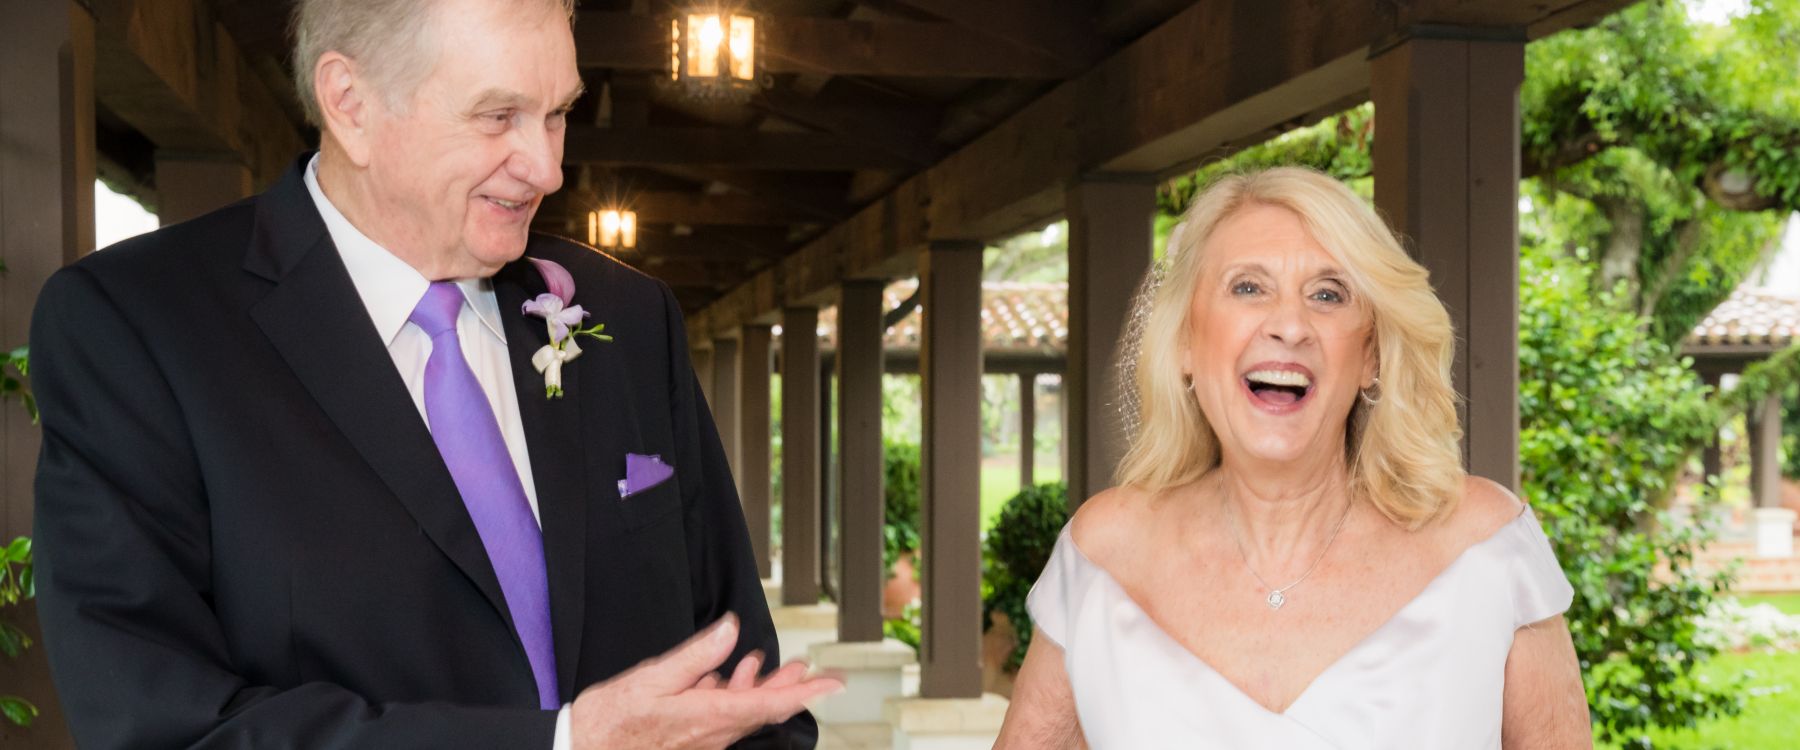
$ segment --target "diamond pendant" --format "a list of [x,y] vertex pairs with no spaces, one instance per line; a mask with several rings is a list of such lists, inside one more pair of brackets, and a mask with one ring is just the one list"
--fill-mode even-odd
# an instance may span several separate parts
[[1282,592],[1278,591],[1271,591],[1266,600],[1269,607],[1273,610],[1279,610],[1285,603],[1285,597]]

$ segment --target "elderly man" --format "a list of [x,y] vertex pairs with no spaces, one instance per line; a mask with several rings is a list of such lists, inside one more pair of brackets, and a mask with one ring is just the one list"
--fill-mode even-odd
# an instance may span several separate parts
[[802,704],[840,685],[777,664],[776,642],[726,462],[687,359],[680,312],[666,287],[584,246],[527,232],[540,199],[558,188],[566,112],[581,92],[567,0],[298,0],[295,64],[301,98],[323,141],[264,195],[100,252],[60,272],[44,287],[31,334],[45,438],[37,485],[38,582],[46,647],[74,735],[83,747],[405,747],[608,748],[812,746],[817,731]]

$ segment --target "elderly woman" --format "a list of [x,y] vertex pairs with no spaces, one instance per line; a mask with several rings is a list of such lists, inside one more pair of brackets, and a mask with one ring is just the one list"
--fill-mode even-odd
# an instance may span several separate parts
[[1562,615],[1573,595],[1535,518],[1504,487],[1462,472],[1451,368],[1455,332],[1423,269],[1362,200],[1339,182],[1306,169],[1284,168],[1224,179],[1200,196],[1189,210],[1140,328],[1135,374],[1139,424],[1114,488],[1089,500],[1065,529],[1028,602],[1036,627],[998,748],[1457,748],[1563,748],[1591,746],[1591,733],[1575,654]]

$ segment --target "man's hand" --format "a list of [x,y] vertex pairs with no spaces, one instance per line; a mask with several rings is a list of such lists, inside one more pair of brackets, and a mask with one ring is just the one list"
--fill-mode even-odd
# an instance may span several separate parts
[[721,748],[765,725],[783,722],[803,709],[809,700],[844,689],[841,681],[828,677],[808,677],[804,662],[790,662],[759,683],[757,677],[764,657],[755,651],[741,660],[728,680],[722,681],[715,671],[733,651],[739,633],[735,616],[729,615],[660,657],[651,659],[612,679],[583,690],[571,708],[571,739],[574,750],[611,750],[615,748],[686,750]]

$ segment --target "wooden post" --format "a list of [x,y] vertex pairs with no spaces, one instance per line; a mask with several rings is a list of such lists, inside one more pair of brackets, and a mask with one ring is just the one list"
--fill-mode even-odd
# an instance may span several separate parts
[[840,529],[838,540],[842,591],[839,606],[839,642],[865,642],[882,640],[882,611],[884,527],[884,487],[882,431],[883,314],[882,293],[885,283],[880,281],[854,280],[842,284],[838,313],[838,351],[836,357],[838,392],[839,485]]
[[837,444],[833,427],[835,422],[833,365],[824,364],[821,357],[818,369],[818,433],[820,450],[818,464],[820,511],[818,542],[821,562],[820,580],[823,596],[835,602],[841,601],[841,571],[837,549],[837,530],[841,521],[841,507],[836,487]]
[[1069,425],[1065,472],[1070,510],[1112,484],[1113,474],[1127,447],[1117,400],[1117,346],[1136,290],[1150,262],[1153,251],[1153,219],[1156,208],[1154,180],[1140,176],[1111,175],[1081,181],[1067,189],[1067,212],[1069,223],[1069,345],[1063,387]]
[[741,328],[741,341],[739,385],[739,437],[738,446],[740,461],[737,472],[741,500],[760,576],[765,579],[772,577],[771,542],[771,385],[771,326],[754,324]]
[[1020,470],[1021,491],[1035,486],[1035,414],[1036,408],[1035,395],[1036,373],[1027,372],[1019,374],[1020,404]]
[[981,308],[982,243],[971,242],[933,242],[920,256],[923,319],[920,358],[924,414],[921,473],[923,621],[920,696],[924,698],[973,698],[981,696],[979,500],[981,333],[977,325]]
[[782,345],[782,475],[783,479],[782,556],[783,566],[782,603],[789,606],[818,604],[821,594],[819,558],[819,517],[820,513],[818,408],[819,402],[819,360],[817,335],[818,309],[797,307],[784,309]]
[[1781,431],[1781,399],[1779,395],[1771,395],[1752,405],[1746,418],[1750,441],[1750,488],[1755,508],[1781,508],[1781,464],[1780,453]]
[[1498,38],[1492,29],[1433,29],[1430,38],[1417,34],[1373,56],[1371,91],[1377,114],[1377,135],[1373,148],[1376,204],[1406,241],[1409,249],[1430,271],[1433,285],[1450,312],[1459,343],[1453,373],[1455,386],[1465,399],[1459,410],[1464,430],[1464,451],[1467,470],[1517,489],[1519,476],[1517,382],[1518,262],[1517,197],[1520,133],[1518,93],[1523,76],[1524,38]]
[[[0,351],[28,344],[29,327],[38,292],[52,272],[94,250],[95,114],[95,22],[83,4],[64,0],[7,3],[4,22],[0,22],[0,254],[8,270],[0,279]],[[8,611],[7,618],[23,628],[35,644],[17,660],[0,658],[0,686],[34,703],[41,712],[31,728],[18,728],[0,719],[0,747],[73,748],[50,677],[34,606],[28,602]],[[33,487],[41,432],[16,400],[0,401],[0,434],[5,442],[0,464],[0,544],[31,533],[34,513]]]
[[[1703,449],[1703,479],[1722,475],[1722,454],[1718,435],[1716,431],[1709,438]],[[1713,389],[1714,394],[1718,392],[1722,383],[1722,373],[1715,370],[1703,371],[1703,379],[1706,385]]]
[[199,153],[159,150],[155,156],[155,177],[158,201],[158,218],[162,227],[199,217],[249,196],[253,192],[251,171],[237,154]]

